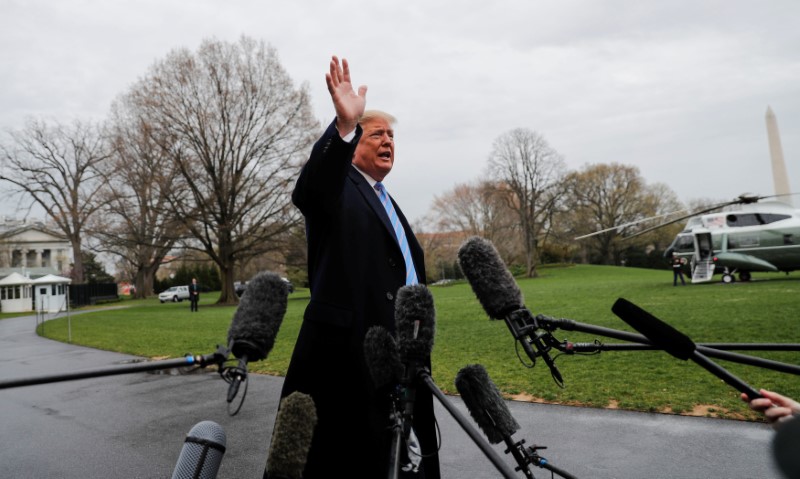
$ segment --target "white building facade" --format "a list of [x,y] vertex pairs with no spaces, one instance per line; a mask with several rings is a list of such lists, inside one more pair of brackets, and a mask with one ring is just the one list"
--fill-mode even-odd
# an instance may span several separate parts
[[[47,282],[48,294],[47,309],[60,308],[65,302],[62,298],[64,293],[72,263],[71,245],[64,236],[48,228],[42,222],[29,222],[25,220],[11,220],[4,218],[0,225],[0,312],[18,312],[34,310],[34,290],[37,279],[45,277],[50,278],[61,277],[57,280]],[[41,289],[45,284],[37,284]]]

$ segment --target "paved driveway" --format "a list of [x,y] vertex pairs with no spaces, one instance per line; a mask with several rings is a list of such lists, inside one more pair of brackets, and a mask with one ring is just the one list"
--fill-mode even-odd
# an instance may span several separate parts
[[[252,376],[244,406],[238,416],[228,417],[225,399],[228,386],[214,373],[179,375],[140,373],[0,390],[0,478],[170,478],[186,433],[200,420],[214,420],[226,430],[228,446],[218,478],[260,478],[264,468],[282,377]],[[765,425],[735,421],[511,402],[509,407],[522,428],[514,437],[549,446],[542,454],[554,464],[580,478],[636,479],[649,478],[699,478],[742,479],[779,477],[769,453],[772,430]],[[50,341],[34,335],[35,320],[31,317],[0,320],[0,380],[108,366],[137,358]],[[442,433],[441,461],[444,478],[499,478],[493,467],[441,405],[436,409]],[[346,477],[348,461],[359,461],[356,453],[331,467],[331,478]],[[466,415],[466,410],[459,398],[451,397],[453,404]],[[550,478],[548,471],[535,469],[536,478]],[[206,351],[191,351],[196,354],[212,353],[213,345]],[[504,448],[496,447],[501,456]]]

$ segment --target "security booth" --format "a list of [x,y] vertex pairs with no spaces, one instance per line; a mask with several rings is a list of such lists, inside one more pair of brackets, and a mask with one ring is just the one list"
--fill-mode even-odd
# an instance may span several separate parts
[[55,313],[63,311],[67,311],[69,299],[68,296],[68,286],[71,282],[71,279],[51,274],[49,274],[31,281],[35,299],[35,308],[37,312],[44,313]]
[[32,305],[32,294],[31,287],[32,281],[27,277],[15,272],[14,272],[0,280],[0,311],[5,313],[14,312],[29,312],[33,310]]

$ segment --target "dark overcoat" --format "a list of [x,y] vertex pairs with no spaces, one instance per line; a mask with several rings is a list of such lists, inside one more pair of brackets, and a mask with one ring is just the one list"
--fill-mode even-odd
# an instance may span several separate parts
[[[405,285],[405,263],[393,229],[376,193],[366,180],[350,163],[362,132],[360,125],[352,142],[345,142],[341,138],[333,122],[316,143],[294,189],[292,199],[305,217],[308,246],[308,267],[311,295],[284,384],[282,398],[294,391],[310,394],[317,408],[318,418],[304,479],[323,477],[375,478],[386,477],[389,445],[387,430],[389,411],[383,393],[375,389],[364,360],[363,343],[366,331],[375,324],[394,332],[395,296],[399,288]],[[432,456],[424,462],[426,479],[435,479],[440,477],[431,393],[421,388],[417,390],[414,425],[424,453]],[[407,237],[420,282],[425,280],[423,252],[400,208],[392,200]]]

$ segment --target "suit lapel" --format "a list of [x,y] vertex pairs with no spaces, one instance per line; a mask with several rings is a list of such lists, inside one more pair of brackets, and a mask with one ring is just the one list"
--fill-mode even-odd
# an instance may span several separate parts
[[369,184],[365,179],[355,168],[351,167],[349,171],[349,177],[365,200],[380,220],[399,249],[399,246],[393,226],[391,224],[385,209],[373,188]]

